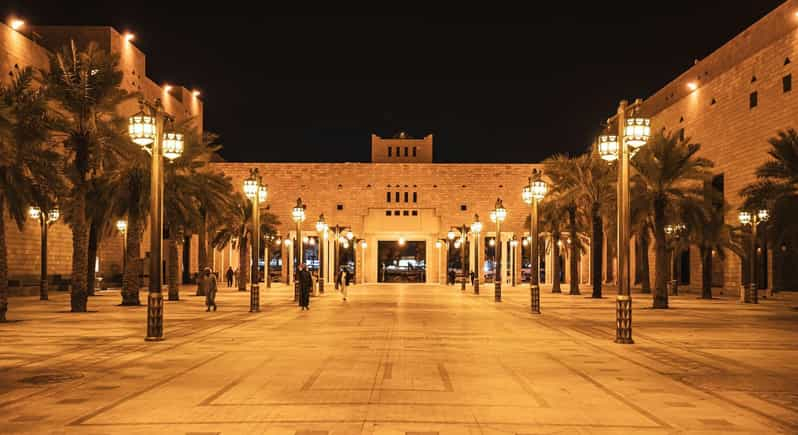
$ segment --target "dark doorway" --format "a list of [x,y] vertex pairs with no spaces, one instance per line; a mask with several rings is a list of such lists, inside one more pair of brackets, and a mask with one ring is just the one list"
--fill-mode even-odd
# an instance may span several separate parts
[[378,282],[425,282],[426,258],[426,242],[422,241],[405,241],[402,246],[396,241],[378,241]]

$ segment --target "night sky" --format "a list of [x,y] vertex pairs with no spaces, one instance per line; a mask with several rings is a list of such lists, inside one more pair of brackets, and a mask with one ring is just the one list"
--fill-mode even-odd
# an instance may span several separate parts
[[[412,136],[435,135],[435,160],[441,162],[536,162],[556,152],[578,153],[586,149],[600,129],[600,123],[614,112],[620,99],[645,98],[783,2],[783,0],[612,2],[592,2],[593,7],[555,1],[562,9],[547,10],[530,1],[531,10],[497,9],[492,11],[458,6],[457,15],[392,16],[272,15],[227,3],[181,5],[170,2],[28,2],[12,0],[6,14],[15,13],[34,25],[106,25],[136,33],[135,43],[147,56],[148,76],[159,83],[174,83],[201,90],[205,104],[205,129],[221,135],[222,156],[229,161],[369,161],[371,133],[390,137],[402,129]],[[413,12],[409,5],[398,11]]]

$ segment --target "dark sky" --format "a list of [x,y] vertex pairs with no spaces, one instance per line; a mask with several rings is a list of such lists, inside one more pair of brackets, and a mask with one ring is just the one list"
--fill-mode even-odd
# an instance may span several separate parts
[[[435,133],[435,160],[442,162],[536,162],[555,152],[580,152],[588,146],[602,121],[614,112],[620,99],[645,98],[783,2],[782,0],[589,2],[592,6],[563,1],[545,9],[530,1],[531,9],[478,9],[459,6],[440,13],[419,8],[430,15],[396,16],[272,15],[230,2],[211,2],[212,6],[140,1],[87,2],[12,1],[7,12],[20,15],[33,24],[109,25],[136,33],[136,43],[147,55],[148,75],[157,82],[177,83],[201,89],[205,103],[205,129],[222,135],[223,157],[231,161],[369,161],[371,132],[387,137],[403,129],[413,136]],[[398,10],[413,13],[409,5]]]

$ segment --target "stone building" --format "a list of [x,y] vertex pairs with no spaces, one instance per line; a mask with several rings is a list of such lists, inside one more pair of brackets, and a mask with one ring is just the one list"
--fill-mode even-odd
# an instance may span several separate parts
[[[445,282],[446,265],[461,270],[458,250],[437,245],[451,228],[471,223],[477,213],[483,223],[479,268],[474,268],[474,243],[467,244],[468,264],[491,280],[496,249],[501,249],[506,281],[523,279],[527,255],[522,241],[527,231],[523,224],[529,210],[519,194],[535,164],[443,164],[434,162],[433,135],[415,139],[401,134],[393,138],[371,137],[372,159],[366,163],[212,163],[212,167],[229,175],[238,189],[251,168],[258,168],[270,190],[264,209],[279,217],[281,241],[294,239],[296,228],[291,219],[291,210],[300,196],[306,206],[302,234],[308,238],[306,261],[317,267],[319,243],[314,224],[321,213],[329,224],[350,228],[355,237],[341,259],[355,270],[358,282],[404,281]],[[644,100],[641,111],[652,117],[653,130],[680,131],[702,146],[701,155],[715,161],[715,185],[731,205],[726,222],[737,224],[738,190],[755,180],[754,169],[768,159],[769,139],[780,130],[798,127],[798,102],[792,89],[792,69],[798,55],[798,0],[789,0]],[[141,91],[148,99],[163,98],[168,111],[179,118],[193,115],[202,129],[202,101],[188,90],[173,84],[170,91],[146,78],[145,56],[123,35],[108,27],[37,27],[18,32],[0,23],[0,71],[5,76],[14,65],[47,68],[47,55],[73,37],[79,42],[98,41],[101,47],[120,54],[125,89]],[[7,224],[10,277],[17,280],[38,279],[39,226],[28,224],[22,232]],[[761,255],[761,286],[778,289],[795,289],[797,283],[789,270],[798,266],[794,241],[770,242]],[[59,223],[51,229],[49,255],[50,273],[66,275],[70,272],[71,238],[67,227]],[[713,283],[719,291],[736,294],[745,279],[740,259],[730,252],[723,261],[717,256]],[[103,241],[99,261],[100,274],[111,277],[121,264],[121,237],[108,237]],[[289,280],[293,249],[274,243],[269,256],[275,279]],[[701,264],[697,250],[693,248],[681,256],[683,283],[697,290],[701,284]],[[497,229],[487,216],[499,196],[509,212],[499,247],[490,245]],[[181,246],[181,273],[187,279],[196,268],[196,235]],[[230,247],[214,252],[213,260],[216,270],[238,265],[237,255]],[[587,286],[590,276],[589,251],[580,256],[577,280]],[[551,283],[552,256],[549,241],[544,256],[544,282]],[[335,242],[333,237],[326,241],[325,275],[329,278],[334,270],[330,254]],[[570,251],[565,240],[561,262],[565,265]],[[632,248],[632,278],[639,259]],[[567,266],[561,268],[565,282],[572,280]],[[133,113],[135,107],[123,107],[119,111]],[[142,250],[146,250],[148,237],[145,233]],[[511,247],[512,237],[520,242]]]
[[[58,52],[73,40],[79,49],[85,48],[90,41],[96,43],[100,49],[119,55],[119,67],[123,74],[122,88],[130,92],[138,92],[150,102],[160,99],[165,110],[179,121],[193,117],[195,127],[201,131],[203,127],[203,101],[192,91],[176,84],[158,85],[146,76],[146,57],[125,34],[121,34],[111,27],[26,26],[16,30],[0,22],[0,80],[7,80],[11,71],[15,68],[33,67],[38,70],[48,70],[50,53]],[[34,291],[39,282],[40,264],[40,226],[30,219],[21,232],[10,218],[6,218],[9,275],[13,293]],[[71,272],[72,238],[70,228],[60,220],[51,226],[48,233],[48,271],[52,279],[69,278]],[[122,269],[122,235],[115,234],[102,239],[96,263],[99,277],[113,278],[120,274]],[[132,98],[119,107],[120,116],[128,116],[139,111],[138,102]],[[149,244],[148,230],[145,232],[142,242],[142,251],[146,251]]]

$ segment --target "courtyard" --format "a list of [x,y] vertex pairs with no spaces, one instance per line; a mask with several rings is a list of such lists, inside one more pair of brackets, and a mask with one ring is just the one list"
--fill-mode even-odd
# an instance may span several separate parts
[[544,286],[539,316],[530,314],[527,287],[504,288],[504,302],[494,303],[492,285],[484,284],[480,296],[453,286],[409,284],[366,284],[350,287],[347,303],[334,289],[312,299],[309,311],[300,311],[291,300],[292,289],[278,284],[262,292],[262,313],[249,314],[249,293],[223,288],[218,295],[219,311],[207,313],[193,286],[182,287],[182,301],[165,303],[164,342],[144,342],[146,307],[120,307],[117,291],[104,291],[93,297],[90,313],[69,313],[68,294],[54,291],[49,302],[30,297],[13,298],[13,319],[0,325],[0,345],[4,350],[0,364],[0,433],[11,433],[338,434],[363,434],[700,433],[795,433],[798,429],[798,333],[798,294],[780,293],[753,306],[725,296],[707,301],[692,293],[672,297],[670,310],[651,310],[651,296],[634,294],[634,345],[615,345],[614,296],[596,300],[584,295],[553,294]]

